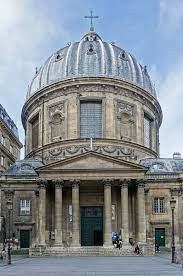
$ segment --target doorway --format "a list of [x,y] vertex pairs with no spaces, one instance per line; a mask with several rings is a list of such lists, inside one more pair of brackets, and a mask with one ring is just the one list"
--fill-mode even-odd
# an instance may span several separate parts
[[29,248],[30,246],[30,231],[28,230],[20,230],[20,248]]
[[157,244],[159,246],[164,247],[165,245],[165,228],[155,228],[155,244]]
[[81,207],[81,246],[102,246],[103,244],[103,208],[101,207]]

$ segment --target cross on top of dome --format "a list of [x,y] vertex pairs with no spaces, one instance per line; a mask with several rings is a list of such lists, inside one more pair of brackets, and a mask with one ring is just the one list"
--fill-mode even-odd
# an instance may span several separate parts
[[94,11],[90,10],[90,16],[85,16],[84,18],[90,19],[90,32],[93,32],[94,31],[93,20],[94,19],[96,19],[100,17],[98,16],[93,16],[93,12]]

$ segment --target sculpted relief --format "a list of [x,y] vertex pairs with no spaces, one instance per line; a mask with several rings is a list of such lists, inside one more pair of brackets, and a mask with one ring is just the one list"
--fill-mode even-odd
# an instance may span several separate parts
[[128,103],[122,101],[118,101],[117,104],[117,133],[120,139],[124,140],[129,141],[133,140],[135,135],[135,117],[134,106]]
[[50,107],[49,110],[50,126],[51,136],[51,140],[54,141],[61,140],[65,138],[65,108],[64,103],[60,103]]

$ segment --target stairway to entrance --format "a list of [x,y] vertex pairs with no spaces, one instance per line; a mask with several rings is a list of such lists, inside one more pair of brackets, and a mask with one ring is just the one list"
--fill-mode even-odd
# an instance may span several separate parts
[[133,250],[133,247],[131,246],[126,247],[121,249],[121,250],[114,248],[107,248],[100,246],[86,246],[82,247],[58,247],[34,248],[30,248],[29,256],[34,256],[134,256],[136,255]]

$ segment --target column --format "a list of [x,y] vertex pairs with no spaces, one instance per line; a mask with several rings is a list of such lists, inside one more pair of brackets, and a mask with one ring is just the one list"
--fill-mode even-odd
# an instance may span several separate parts
[[137,202],[138,220],[138,233],[137,238],[138,236],[138,242],[145,243],[146,241],[146,228],[145,211],[145,199],[144,192],[145,184],[143,180],[139,180],[138,182],[137,191]]
[[129,242],[129,223],[128,206],[128,183],[125,179],[121,184],[121,204],[122,222],[122,226],[121,231],[122,241],[126,244],[130,243]]
[[55,186],[55,245],[58,246],[62,246],[62,187],[63,183],[58,181],[56,181]]
[[112,246],[112,230],[111,213],[111,185],[110,181],[104,181],[104,246]]
[[72,185],[72,246],[80,246],[80,214],[79,197],[79,183],[78,181],[74,181],[74,183]]
[[45,181],[41,181],[39,189],[39,245],[45,246],[46,244],[45,239],[46,235],[45,237],[46,218],[46,183]]
[[33,191],[35,192],[35,206],[36,204],[35,215],[36,226],[35,229],[36,229],[35,244],[38,245],[39,243],[39,191],[37,190]]

